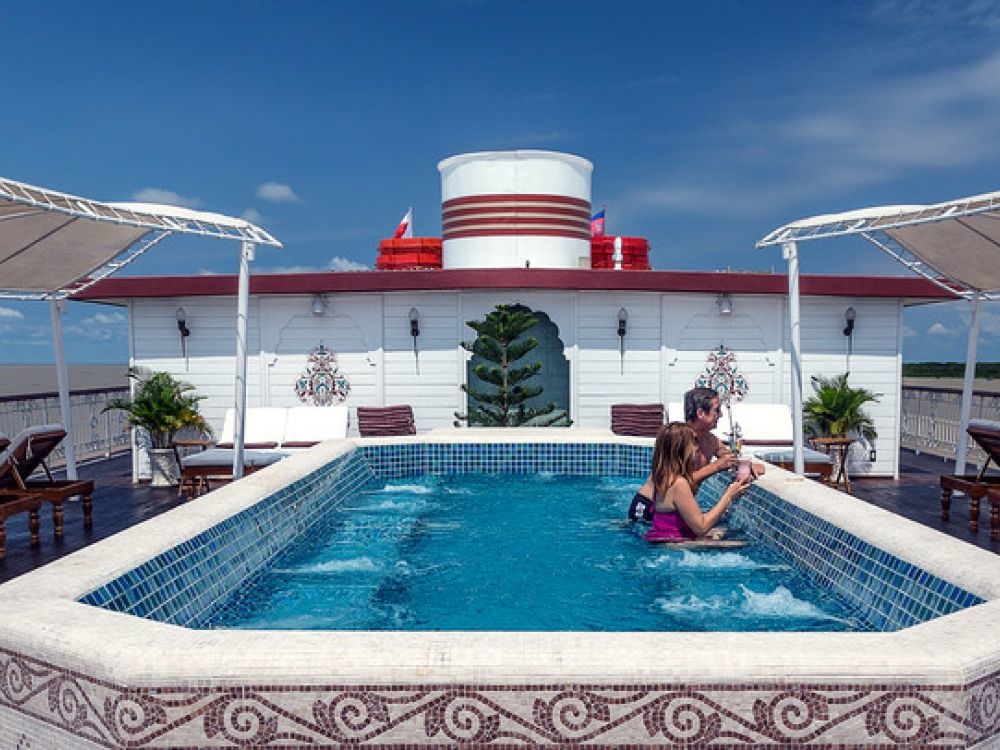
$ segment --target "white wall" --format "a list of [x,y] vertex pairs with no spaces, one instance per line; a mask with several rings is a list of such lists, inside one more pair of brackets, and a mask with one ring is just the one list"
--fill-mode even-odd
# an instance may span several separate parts
[[[806,400],[812,395],[811,380],[813,375],[831,376],[850,371],[849,381],[853,387],[862,387],[881,394],[879,402],[865,407],[874,420],[878,437],[875,442],[876,460],[873,464],[868,461],[867,453],[860,444],[852,449],[854,473],[898,476],[898,456],[900,409],[902,308],[899,300],[891,300],[823,297],[809,299],[802,305],[801,336],[803,355],[803,395]],[[856,312],[856,324],[853,335],[852,354],[848,359],[848,339],[842,332],[845,326],[845,310],[853,306]],[[790,393],[790,357],[785,357],[787,376],[783,387]]]
[[771,403],[788,401],[781,390],[782,372],[782,311],[780,297],[733,296],[731,315],[720,316],[715,294],[674,295],[665,303],[663,319],[665,368],[664,403],[678,402],[707,369],[709,352],[723,344],[735,353],[737,366],[747,379],[749,387],[744,399],[748,403]]
[[[443,291],[328,294],[329,306],[323,316],[313,316],[311,295],[252,296],[248,326],[248,405],[288,406],[297,403],[293,385],[306,366],[306,354],[321,343],[336,354],[339,367],[352,383],[347,405],[411,404],[420,431],[453,425],[455,412],[465,412],[465,396],[458,386],[464,381],[469,354],[456,343],[475,336],[465,321],[482,318],[499,303],[522,304],[548,315],[558,328],[569,364],[571,416],[578,427],[608,428],[611,403],[668,403],[679,400],[706,368],[708,352],[722,344],[736,352],[738,366],[749,382],[748,403],[789,402],[791,369],[788,355],[787,306],[784,296],[734,295],[732,315],[720,316],[714,293],[675,294],[560,290]],[[883,394],[879,404],[870,406],[879,433],[876,463],[868,464],[862,451],[856,450],[856,473],[896,474],[899,412],[901,301],[805,296],[801,309],[805,396],[810,395],[809,377],[814,374],[833,375],[847,371],[843,313],[851,305],[858,312],[850,366],[852,383]],[[166,369],[194,385],[205,398],[202,413],[219,429],[234,394],[235,298],[186,297],[171,299],[136,299],[131,301],[132,363],[152,369]],[[191,335],[186,341],[188,358],[182,357],[175,316],[178,306],[184,306]],[[618,310],[624,306],[629,316],[622,358],[617,330]],[[418,310],[420,331],[415,357],[409,322],[410,308]]]
[[[382,333],[385,351],[381,394],[368,402],[356,402],[363,405],[385,405],[408,404],[413,408],[416,423],[421,431],[452,426],[455,412],[462,410],[463,395],[458,388],[464,354],[454,343],[470,333],[459,313],[459,295],[453,292],[415,292],[386,294],[382,298]],[[416,308],[419,316],[419,335],[416,340],[410,335],[409,311]]]

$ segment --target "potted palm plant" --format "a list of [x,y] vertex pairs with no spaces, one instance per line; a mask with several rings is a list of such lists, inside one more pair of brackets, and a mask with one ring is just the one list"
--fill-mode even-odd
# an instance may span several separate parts
[[173,449],[172,442],[177,432],[184,428],[194,428],[206,434],[211,434],[211,428],[199,412],[197,404],[206,397],[193,394],[194,388],[191,384],[176,380],[169,372],[157,372],[144,376],[136,368],[130,368],[129,377],[136,382],[131,399],[114,399],[109,401],[102,411],[119,410],[125,411],[130,427],[141,429],[146,438],[151,470],[151,485],[156,486],[168,486],[177,484],[176,456]]
[[803,403],[803,412],[805,427],[812,437],[835,438],[861,437],[869,441],[874,440],[877,435],[872,417],[862,408],[868,403],[877,403],[881,395],[863,388],[852,388],[848,382],[848,373],[834,376],[812,376],[812,385],[814,394]]

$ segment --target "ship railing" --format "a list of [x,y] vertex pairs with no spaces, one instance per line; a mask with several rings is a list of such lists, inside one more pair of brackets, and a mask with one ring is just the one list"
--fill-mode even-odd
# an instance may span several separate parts
[[[131,447],[129,429],[124,412],[118,411],[103,412],[103,408],[110,399],[129,398],[129,387],[78,389],[69,392],[73,431],[73,441],[78,462],[109,458],[117,454],[129,451]],[[34,425],[62,423],[59,393],[35,393],[22,395],[0,396],[0,432],[11,438],[24,428]],[[50,455],[50,468],[65,465],[65,441]]]
[[[962,390],[957,388],[903,385],[902,390],[900,444],[902,448],[950,459],[956,459],[959,433]],[[1000,421],[1000,392],[974,390],[971,404],[970,419],[980,419]],[[966,459],[968,463],[981,467],[987,457],[974,441],[970,440]]]

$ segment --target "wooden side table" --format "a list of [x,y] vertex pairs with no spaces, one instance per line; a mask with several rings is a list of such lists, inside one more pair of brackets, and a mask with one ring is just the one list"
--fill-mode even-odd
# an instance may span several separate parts
[[855,442],[853,438],[843,437],[821,437],[812,439],[813,444],[831,455],[836,472],[831,484],[836,489],[842,482],[846,492],[850,494],[851,488],[847,465],[850,446]]

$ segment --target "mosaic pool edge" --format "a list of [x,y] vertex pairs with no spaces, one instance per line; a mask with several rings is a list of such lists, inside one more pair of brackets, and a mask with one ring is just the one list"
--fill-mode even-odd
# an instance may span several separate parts
[[74,739],[73,746],[146,748],[169,747],[338,747],[343,745],[388,747],[521,746],[551,747],[587,743],[618,746],[705,747],[818,747],[863,748],[888,746],[966,748],[983,744],[1000,733],[1000,671],[967,685],[909,683],[841,684],[776,680],[746,684],[646,683],[607,685],[596,683],[500,685],[486,683],[373,685],[340,683],[300,686],[248,684],[237,687],[174,685],[132,689],[0,649],[0,720],[0,746],[33,748],[25,718],[42,723],[49,736]]

